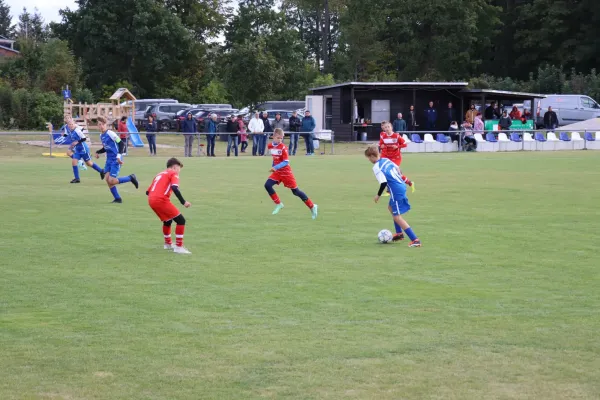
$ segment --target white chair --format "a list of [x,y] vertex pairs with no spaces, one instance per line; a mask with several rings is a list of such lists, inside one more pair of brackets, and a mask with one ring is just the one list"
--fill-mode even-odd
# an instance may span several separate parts
[[425,134],[424,138],[425,150],[427,152],[441,152],[442,150],[442,144],[434,140],[433,135],[431,134]]
[[523,150],[530,151],[535,151],[536,149],[536,141],[534,140],[529,132],[524,132],[523,135]]
[[573,144],[573,149],[576,150],[580,150],[584,149],[585,145],[584,141],[579,132],[572,132],[571,135],[571,140]]
[[510,140],[506,134],[507,133],[501,132],[498,135],[498,139],[499,151],[516,151],[521,150],[522,145],[518,142],[514,142]]
[[491,143],[486,141],[483,137],[481,133],[476,133],[473,135],[477,143],[477,151],[486,152],[490,152],[497,151],[497,147],[496,149],[497,143]]
[[548,132],[547,137],[547,143],[549,144],[548,146],[549,148],[551,143],[552,145],[553,143],[552,150],[571,150],[572,148],[572,143],[570,142],[565,142],[558,139],[555,132]]

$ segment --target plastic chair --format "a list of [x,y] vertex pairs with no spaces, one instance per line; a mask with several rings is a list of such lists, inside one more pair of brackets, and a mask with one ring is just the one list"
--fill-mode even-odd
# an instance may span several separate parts
[[486,141],[491,142],[496,142],[498,141],[493,133],[487,133],[486,136]]

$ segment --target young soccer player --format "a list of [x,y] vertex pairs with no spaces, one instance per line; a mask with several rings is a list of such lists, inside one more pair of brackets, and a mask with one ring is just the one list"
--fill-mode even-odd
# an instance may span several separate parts
[[365,155],[373,165],[373,171],[380,185],[379,191],[373,200],[377,203],[386,187],[390,187],[390,199],[388,208],[393,217],[396,233],[393,238],[394,241],[404,240],[403,229],[411,240],[409,247],[421,247],[421,242],[407,222],[403,219],[402,214],[407,213],[410,209],[410,205],[406,196],[406,185],[403,181],[399,167],[387,158],[380,158],[378,146],[372,145],[365,150]]
[[[408,147],[402,136],[398,133],[393,131],[393,127],[391,123],[387,121],[385,121],[381,124],[383,131],[380,135],[379,147],[381,150],[381,157],[389,159],[392,162],[399,167],[402,161],[401,153],[401,149]],[[402,181],[411,187],[411,191],[415,192],[415,184],[405,176],[401,174]]]
[[[183,239],[185,227],[185,219],[176,207],[170,201],[171,193],[175,193],[178,199],[185,208],[189,208],[192,203],[185,201],[179,189],[179,174],[183,165],[177,158],[172,158],[167,161],[167,169],[156,176],[146,192],[149,204],[152,209],[163,223],[164,249],[172,250],[176,253],[183,254],[191,254],[191,252],[183,247]],[[176,238],[176,243],[173,248],[171,236],[171,227],[173,220],[177,225],[175,230]]]
[[282,129],[276,128],[273,134],[273,142],[268,144],[268,149],[273,158],[272,168],[270,170],[271,174],[264,185],[271,198],[276,205],[272,215],[278,214],[280,210],[284,207],[273,187],[275,185],[283,183],[285,187],[291,189],[292,193],[303,201],[311,211],[313,221],[317,218],[318,210],[318,206],[312,202],[306,194],[298,188],[296,181],[289,163],[288,151],[283,142],[284,134]]
[[104,147],[96,152],[96,158],[99,158],[99,154],[106,153],[106,163],[104,169],[107,184],[114,198],[113,203],[122,203],[122,200],[118,192],[116,185],[124,183],[131,182],[137,189],[139,185],[138,181],[134,173],[125,177],[118,177],[122,163],[123,165],[122,155],[119,151],[118,143],[120,142],[119,136],[114,132],[108,129],[107,118],[100,116],[97,120],[99,128],[101,132],[100,138],[103,146]]
[[[91,160],[90,148],[86,142],[87,138],[80,127],[76,125],[75,121],[70,116],[65,119],[66,124],[64,127],[64,132],[62,136],[69,137],[72,141],[67,154],[72,160],[72,167],[74,178],[70,183],[80,183],[79,167],[79,163],[81,159],[86,165],[91,167],[99,173],[102,181],[104,179],[105,175],[103,170]],[[50,129],[52,132],[52,127],[50,124]]]

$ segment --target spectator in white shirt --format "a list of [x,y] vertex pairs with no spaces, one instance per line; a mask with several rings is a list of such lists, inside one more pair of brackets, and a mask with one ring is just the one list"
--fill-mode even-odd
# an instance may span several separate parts
[[260,119],[260,115],[258,111],[256,111],[253,118],[250,121],[248,125],[248,130],[252,135],[253,146],[252,149],[252,155],[256,157],[259,147],[260,139],[264,131],[264,122]]

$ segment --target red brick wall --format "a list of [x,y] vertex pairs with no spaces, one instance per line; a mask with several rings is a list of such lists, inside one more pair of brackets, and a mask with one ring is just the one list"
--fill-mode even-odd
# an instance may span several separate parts
[[0,57],[16,57],[21,55],[18,53],[12,52],[12,51],[1,48],[0,49]]

